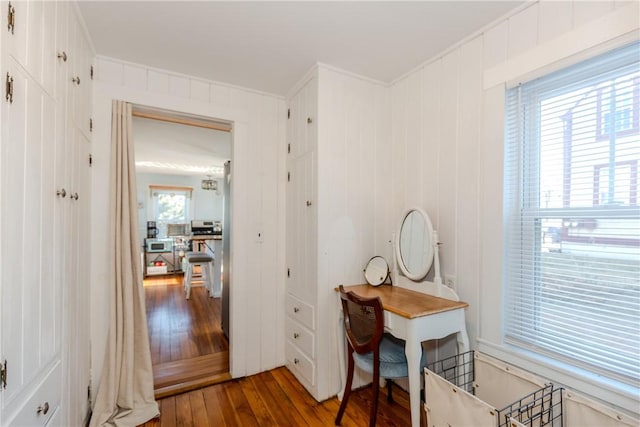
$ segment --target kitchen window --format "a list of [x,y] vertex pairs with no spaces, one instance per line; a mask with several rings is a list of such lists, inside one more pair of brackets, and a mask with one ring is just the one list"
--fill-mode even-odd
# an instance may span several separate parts
[[504,339],[506,343],[625,384],[640,386],[640,211],[637,198],[640,143],[638,120],[639,44],[635,43],[508,90],[506,108],[505,185],[505,299]]
[[149,186],[153,203],[153,213],[159,237],[167,237],[167,224],[188,224],[190,220],[191,201],[192,187]]

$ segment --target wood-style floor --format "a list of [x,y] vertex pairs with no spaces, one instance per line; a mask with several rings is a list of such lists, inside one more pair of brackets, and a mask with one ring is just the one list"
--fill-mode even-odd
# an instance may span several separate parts
[[[160,407],[160,417],[146,423],[141,427],[191,426],[195,427],[256,426],[332,426],[340,404],[335,397],[319,404],[285,367],[232,381],[228,371],[228,342],[221,329],[220,299],[210,298],[203,287],[192,288],[190,301],[185,299],[180,275],[146,278],[144,285],[156,398]],[[410,413],[407,393],[394,386],[394,404],[386,403],[386,389],[380,389],[377,427],[410,427]],[[372,389],[367,388],[353,392],[342,422],[343,426],[352,427],[368,425]]]
[[161,276],[144,279],[145,298],[150,344],[154,375],[154,388],[157,399],[230,379],[229,370],[229,347],[228,342],[221,329],[221,298],[209,298],[205,287],[192,287],[189,301],[185,299],[182,283],[182,276]]
[[[163,427],[186,426],[198,427],[265,426],[332,426],[340,404],[336,397],[318,404],[285,367],[276,369],[240,379],[233,380],[159,400],[160,417],[143,424],[142,427]],[[393,389],[394,403],[388,403],[386,399],[386,389],[381,388],[379,401],[377,427],[406,427],[411,426],[408,394],[397,387]],[[352,393],[341,425],[347,427],[362,427],[368,425],[370,407],[372,395],[370,386]]]

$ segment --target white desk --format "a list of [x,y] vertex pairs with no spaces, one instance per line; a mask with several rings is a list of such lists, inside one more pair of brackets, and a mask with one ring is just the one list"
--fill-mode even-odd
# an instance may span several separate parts
[[[407,359],[409,375],[409,389],[412,426],[416,427],[420,425],[420,389],[421,381],[420,362],[422,350],[421,342],[429,340],[443,338],[457,332],[458,348],[461,353],[469,350],[469,342],[465,324],[465,314],[464,309],[469,305],[465,302],[449,300],[389,285],[383,285],[376,287],[365,285],[345,286],[345,291],[352,291],[363,297],[380,297],[385,311],[385,329],[395,336],[406,341],[405,352]],[[340,363],[340,369],[342,389],[338,397],[342,398],[346,379],[344,363]],[[340,339],[338,346],[342,360],[345,360],[344,340]],[[339,327],[343,332],[342,317],[342,309],[340,309],[340,318]]]

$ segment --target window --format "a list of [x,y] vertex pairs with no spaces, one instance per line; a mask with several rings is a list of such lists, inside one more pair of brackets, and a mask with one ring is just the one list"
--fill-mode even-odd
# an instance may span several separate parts
[[159,237],[168,237],[168,224],[185,224],[189,222],[190,217],[191,187],[186,187],[150,186],[153,203],[153,212]]
[[627,384],[640,386],[640,209],[638,205],[638,163],[640,159],[640,138],[638,122],[638,83],[640,79],[639,43],[631,45],[508,90],[506,108],[505,193],[505,342]]
[[596,130],[598,139],[609,139],[612,127],[615,128],[616,136],[622,136],[630,134],[637,133],[640,127],[640,79],[631,77],[626,79],[621,79],[598,89],[597,96],[597,125]]

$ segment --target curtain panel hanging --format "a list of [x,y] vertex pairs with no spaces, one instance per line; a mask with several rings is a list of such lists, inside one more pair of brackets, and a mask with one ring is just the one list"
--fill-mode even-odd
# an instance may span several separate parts
[[102,376],[91,420],[90,426],[137,426],[159,415],[158,405],[154,397],[152,364],[150,354],[141,267],[137,261],[139,249],[135,171],[135,163],[132,136],[132,106],[122,101],[114,101],[112,105],[111,178],[111,195],[110,199],[111,219],[111,236],[110,240],[111,270],[109,333]]

